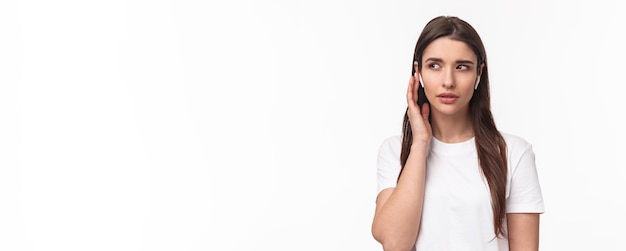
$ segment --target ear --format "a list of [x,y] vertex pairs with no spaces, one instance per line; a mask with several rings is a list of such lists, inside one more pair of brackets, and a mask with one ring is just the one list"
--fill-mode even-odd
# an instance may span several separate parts
[[418,65],[419,65],[417,61],[414,61],[414,65],[415,75],[419,75],[419,79],[421,87],[424,88],[424,82],[423,82],[421,74],[417,74],[419,73],[419,69]]

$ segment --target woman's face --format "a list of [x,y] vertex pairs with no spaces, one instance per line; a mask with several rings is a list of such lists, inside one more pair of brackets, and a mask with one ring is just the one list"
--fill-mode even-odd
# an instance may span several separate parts
[[468,116],[469,102],[473,95],[476,82],[479,78],[477,68],[482,66],[477,65],[477,56],[469,46],[463,42],[444,37],[435,40],[428,45],[423,52],[421,76],[423,80],[425,94],[429,101],[431,109],[431,113],[436,116]]

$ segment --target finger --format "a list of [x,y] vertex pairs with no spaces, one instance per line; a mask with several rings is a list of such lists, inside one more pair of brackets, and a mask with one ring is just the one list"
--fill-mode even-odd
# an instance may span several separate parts
[[428,103],[424,103],[422,106],[421,113],[423,119],[427,122],[429,117],[430,109],[429,105]]
[[413,95],[415,87],[415,81],[414,77],[411,77],[409,83],[407,91],[407,105],[410,107],[415,107],[413,106],[417,103],[416,102],[414,99],[414,95]]
[[417,104],[419,98],[418,94],[419,84],[419,77],[420,73],[416,71],[416,73],[413,79],[415,83],[414,88],[413,92],[414,90],[413,96],[414,94],[415,103]]

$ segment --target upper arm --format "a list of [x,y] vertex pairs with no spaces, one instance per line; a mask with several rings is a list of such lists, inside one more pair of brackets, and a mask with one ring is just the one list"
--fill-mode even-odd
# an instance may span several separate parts
[[542,193],[535,161],[535,156],[531,146],[529,144],[523,151],[519,151],[511,156],[515,161],[511,163],[512,167],[511,179],[509,181],[509,188],[506,207],[508,213],[544,213],[544,205]]
[[380,145],[378,153],[376,166],[377,168],[377,190],[379,194],[378,198],[384,189],[396,187],[397,181],[401,167],[400,160],[401,142],[399,138],[393,137],[387,139]]
[[395,188],[385,188],[387,189],[383,189],[378,195],[376,201],[376,210],[375,215],[379,212],[382,207],[386,202],[388,200],[392,193]]
[[539,222],[540,214],[536,213],[508,213],[507,217],[509,247],[509,251],[537,251],[539,247]]
[[371,232],[374,238],[375,239],[382,244],[382,239],[379,238],[380,234],[381,234],[378,229],[377,224],[377,220],[382,208],[393,192],[394,188],[386,188],[381,191],[378,195],[376,199],[376,204],[375,211],[371,228]]

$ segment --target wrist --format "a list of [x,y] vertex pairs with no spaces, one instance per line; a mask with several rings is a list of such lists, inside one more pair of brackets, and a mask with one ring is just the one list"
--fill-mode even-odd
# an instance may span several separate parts
[[428,141],[419,141],[417,142],[413,141],[410,147],[410,151],[413,152],[421,152],[425,153],[429,152],[430,148],[430,142]]

